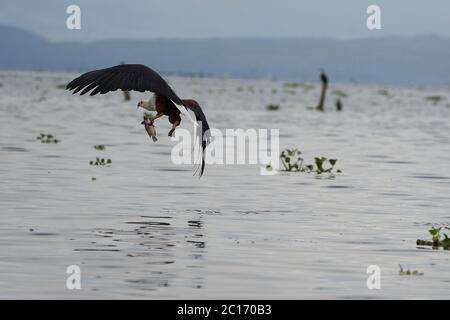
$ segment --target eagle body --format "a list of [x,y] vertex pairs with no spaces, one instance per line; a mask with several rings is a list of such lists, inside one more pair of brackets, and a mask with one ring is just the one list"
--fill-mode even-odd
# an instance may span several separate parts
[[[177,121],[181,122],[181,112],[172,101],[163,96],[156,94],[155,93],[151,99],[148,102],[139,104],[139,106],[149,111],[156,111],[157,114],[162,114],[168,117],[171,124],[177,123]],[[200,109],[200,105],[196,100],[190,99],[181,99],[182,104],[187,107],[191,109],[195,108]]]

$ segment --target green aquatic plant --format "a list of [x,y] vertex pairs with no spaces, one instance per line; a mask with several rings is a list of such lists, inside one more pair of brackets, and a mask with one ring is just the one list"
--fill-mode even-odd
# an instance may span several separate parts
[[101,158],[97,157],[95,161],[90,161],[89,163],[90,165],[101,166],[111,165],[112,164],[112,160],[110,159]]
[[336,89],[332,91],[332,94],[338,97],[342,98],[346,98],[347,96],[347,95],[344,91],[337,89]]
[[99,144],[100,145],[96,145],[95,144],[94,149],[99,150],[104,150],[107,148],[103,145]]
[[36,139],[41,141],[41,143],[54,143],[56,144],[60,142],[60,140],[56,139],[56,137],[52,134],[47,134],[41,133],[40,135],[36,137]]
[[285,90],[283,91],[287,94],[295,95],[298,93],[294,90]]
[[294,82],[287,82],[283,84],[283,87],[288,88],[299,88],[303,86],[303,84],[302,83]]
[[286,149],[282,151],[280,155],[280,159],[285,171],[301,171],[303,162],[305,160],[300,156],[302,152],[297,149]]
[[[304,165],[304,160],[301,155],[302,153],[297,149],[284,149],[280,154],[280,161],[283,167],[283,171],[292,172],[301,172],[321,174],[326,173],[333,175],[335,166],[337,162],[337,159],[328,159],[324,157],[315,157],[315,164],[310,164]],[[270,164],[266,166],[266,170],[274,170]],[[334,172],[338,173],[342,173],[339,169]]]
[[280,107],[278,106],[280,105],[270,104],[266,106],[266,109],[270,111],[275,111],[279,110]]
[[448,234],[441,234],[442,229],[450,230],[450,227],[446,226],[448,227],[433,227],[429,230],[428,231],[432,238],[431,241],[417,239],[416,244],[419,245],[431,246],[435,248],[442,247],[447,250],[450,249],[450,238],[446,235]]
[[55,87],[58,89],[66,89],[66,84],[60,84]]
[[[317,168],[316,172],[319,174],[326,173],[331,173],[337,161],[337,159],[328,159],[324,157],[315,157],[315,163]],[[325,169],[324,165],[328,162],[331,166]],[[336,171],[339,172],[340,172],[340,170]]]
[[442,227],[437,228],[433,227],[429,230],[429,232],[432,237],[433,242],[435,241],[439,241],[441,238],[442,237],[440,233],[442,229]]
[[287,89],[292,89],[301,88],[305,90],[309,90],[314,88],[314,86],[310,84],[307,84],[299,82],[287,82],[283,84],[283,87]]
[[436,95],[434,96],[428,96],[425,98],[426,100],[431,102],[435,105],[437,105],[440,101],[444,99],[444,97]]
[[403,269],[403,267],[399,264],[400,269],[399,271],[399,275],[420,275],[418,276],[424,275],[424,273],[417,270]]

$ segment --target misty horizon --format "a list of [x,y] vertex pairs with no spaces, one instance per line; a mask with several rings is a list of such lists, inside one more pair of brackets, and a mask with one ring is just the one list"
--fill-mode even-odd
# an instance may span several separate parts
[[[379,0],[375,2],[367,0],[347,0],[343,2],[284,0],[280,1],[250,0],[238,5],[234,2],[220,0],[210,3],[199,0],[182,1],[178,0],[163,1],[159,0],[146,1],[136,0],[132,5],[116,0],[109,1],[107,6],[103,3],[84,0],[78,0],[75,4],[81,8],[81,30],[67,30],[65,23],[67,17],[66,8],[74,3],[66,0],[56,2],[47,0],[36,2],[18,0],[14,2],[5,2],[0,5],[0,23],[29,30],[52,41],[87,41],[111,39],[139,39],[180,38],[187,39],[259,37],[282,38],[324,37],[338,39],[378,38],[388,36],[410,36],[425,35],[450,36],[447,16],[443,13],[450,12],[450,2],[442,0],[433,1],[432,5],[418,0],[398,1]],[[378,30],[370,30],[366,29],[367,6],[377,4],[381,9],[382,28]]]

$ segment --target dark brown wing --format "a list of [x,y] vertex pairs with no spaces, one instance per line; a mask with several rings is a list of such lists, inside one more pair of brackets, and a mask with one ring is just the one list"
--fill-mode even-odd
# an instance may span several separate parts
[[197,121],[201,126],[201,133],[199,130],[199,141],[201,141],[202,157],[202,161],[199,175],[202,176],[204,171],[205,165],[205,151],[206,147],[210,142],[210,128],[205,115],[204,115],[203,111],[197,101],[193,100],[186,100],[182,100],[184,106],[189,110],[193,111],[195,115]]
[[119,89],[124,90],[132,90],[141,92],[148,91],[164,96],[177,104],[182,105],[181,100],[167,83],[157,72],[146,66],[138,64],[121,64],[113,67],[87,72],[73,80],[67,85],[66,90],[73,90],[74,94],[81,91],[80,95],[83,95],[92,90],[91,96],[98,94],[104,94],[111,91],[115,91]]

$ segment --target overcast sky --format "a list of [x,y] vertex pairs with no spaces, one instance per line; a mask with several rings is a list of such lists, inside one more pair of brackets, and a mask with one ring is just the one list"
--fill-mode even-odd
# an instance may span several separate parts
[[[450,36],[450,0],[320,0],[152,0],[104,0],[41,0],[37,1],[21,0],[0,0],[0,24],[12,25],[26,29],[56,41],[87,41],[116,38],[159,38],[163,37],[178,38],[233,37],[260,37],[264,36],[277,37],[313,37],[322,36],[340,38],[353,38],[395,35],[412,35],[433,34]],[[378,4],[381,8],[382,30],[369,31],[366,26],[366,8],[371,4]],[[81,7],[81,30],[67,30],[65,22],[67,18],[66,7],[74,3]]]

